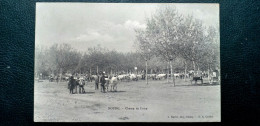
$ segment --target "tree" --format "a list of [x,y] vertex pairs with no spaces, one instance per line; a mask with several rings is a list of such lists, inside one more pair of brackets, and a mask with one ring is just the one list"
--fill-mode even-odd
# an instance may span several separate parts
[[179,33],[181,39],[180,40],[181,42],[179,43],[180,53],[183,58],[192,62],[193,66],[193,69],[196,70],[196,66],[198,61],[203,57],[202,53],[206,51],[203,50],[205,49],[204,40],[204,36],[203,31],[204,31],[201,20],[195,19],[194,20],[193,16],[189,16],[187,17],[186,17],[180,28]]
[[204,48],[202,55],[203,55],[203,58],[200,60],[201,66],[203,69],[208,71],[208,75],[212,68],[219,67],[218,65],[220,64],[219,59],[220,59],[219,44],[218,32],[214,27],[210,26],[207,30],[205,37],[204,44],[205,45]]
[[61,75],[68,71],[75,72],[78,68],[78,64],[81,58],[81,54],[75,50],[69,45],[68,44],[64,44],[58,45],[59,44],[54,44],[54,45],[50,47],[49,54],[50,65],[56,70],[56,73],[60,73],[60,75]]
[[152,46],[150,42],[152,41],[148,39],[150,38],[148,36],[147,38],[146,32],[141,30],[136,30],[137,34],[136,38],[138,47],[140,47],[137,50],[137,51],[145,61],[145,67],[146,65],[145,69],[146,75],[145,73],[146,77],[145,76],[146,80],[147,85],[148,83],[148,60],[150,60],[153,54],[152,54],[151,50]]
[[[153,16],[152,15],[150,19],[147,19],[147,23],[146,21],[147,26],[145,30],[141,31],[137,31],[136,29],[137,36],[137,41],[138,39],[139,43],[140,50],[144,50],[142,51],[147,52],[146,50],[152,50],[152,51],[156,56],[160,56],[164,61],[169,62],[170,62],[175,58],[178,56],[179,48],[178,49],[178,44],[180,37],[178,33],[179,28],[183,19],[183,16],[178,13],[175,7],[172,7],[168,6],[164,8],[159,8]],[[172,71],[172,67],[171,62],[170,64],[171,68],[171,73]],[[174,78],[173,81],[175,83]]]
[[41,73],[42,75],[42,77],[47,76],[48,76],[48,61],[46,55],[47,57],[47,52],[46,48],[44,48],[38,45],[36,45],[35,50],[35,68],[36,76],[40,75]]

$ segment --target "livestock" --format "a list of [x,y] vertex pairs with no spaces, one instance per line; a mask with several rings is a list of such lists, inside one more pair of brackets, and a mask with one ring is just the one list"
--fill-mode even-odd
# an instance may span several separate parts
[[152,78],[153,80],[157,80],[157,78],[156,74],[147,74],[147,78],[148,76],[147,80],[148,79]]
[[111,78],[109,84],[110,82],[110,87],[111,87],[110,91],[117,91],[117,85],[119,82],[118,77],[115,77],[115,76]]
[[137,74],[137,80],[142,79],[143,75],[139,74],[138,76]]
[[126,75],[118,75],[118,79],[121,81],[125,79]]
[[110,83],[109,84],[110,80],[109,78],[105,78],[106,83],[105,84],[105,91],[107,89],[108,92],[108,88]]
[[79,93],[85,93],[84,84],[85,86],[85,80],[82,78],[80,78],[79,83]]
[[162,80],[161,79],[165,78],[166,74],[159,74],[156,76],[156,79]]
[[95,90],[98,90],[99,88],[99,76],[97,75],[93,75],[91,76],[95,81]]
[[137,81],[137,75],[135,74],[130,74],[130,76],[129,74],[130,80],[134,80]]
[[191,85],[193,80],[194,82],[195,80],[195,84],[197,84],[197,81],[200,80],[201,80],[201,84],[203,84],[203,80],[202,76],[200,77],[198,77],[194,76],[191,80]]
[[173,74],[175,78],[179,78],[180,76],[180,74],[179,73],[175,73]]
[[69,81],[69,78],[71,77],[67,76],[65,78],[66,81]]

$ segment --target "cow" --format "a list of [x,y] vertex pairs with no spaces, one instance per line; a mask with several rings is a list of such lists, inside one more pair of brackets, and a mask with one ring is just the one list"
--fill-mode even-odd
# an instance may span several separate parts
[[156,79],[162,80],[160,79],[165,78],[166,74],[159,74],[156,76]]
[[130,79],[131,80],[133,80],[137,81],[137,75],[133,74],[131,74],[129,75]]
[[85,93],[84,84],[85,86],[85,81],[83,77],[81,77],[78,82],[79,82],[79,93]]
[[124,80],[126,75],[118,75],[118,79],[121,81]]
[[68,83],[70,77],[68,75],[67,77],[66,75],[65,79]]
[[179,78],[180,76],[180,74],[179,73],[175,73],[173,74],[175,78]]
[[139,74],[138,76],[137,74],[137,80],[142,79],[143,75]]
[[155,74],[147,74],[147,79],[153,78],[151,79],[156,80],[157,80],[157,75]]
[[106,83],[105,84],[105,91],[107,88],[107,92],[109,87],[110,81],[110,79],[109,78],[105,78]]
[[128,82],[131,80],[130,75],[124,74],[120,75],[117,76],[118,80],[123,81],[124,80]]
[[111,86],[110,91],[117,91],[117,85],[119,82],[119,81],[118,77],[115,76],[111,78],[109,84],[110,82],[110,88]]
[[92,75],[92,77],[95,81],[95,90],[98,90],[99,88],[99,76],[97,75]]

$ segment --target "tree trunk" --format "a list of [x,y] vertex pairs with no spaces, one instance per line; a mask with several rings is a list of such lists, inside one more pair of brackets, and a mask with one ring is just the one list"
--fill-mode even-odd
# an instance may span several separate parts
[[185,82],[186,80],[187,68],[187,62],[185,60],[185,65],[184,63],[185,67],[184,80]]
[[198,62],[196,65],[197,67],[197,71],[199,71],[200,70]]
[[196,66],[195,61],[192,61],[193,65],[193,68],[195,72],[196,70]]
[[97,67],[97,75],[98,73],[98,65]]
[[146,62],[146,84],[148,84],[147,71],[147,59]]
[[166,66],[167,72],[167,83],[169,83],[169,78],[168,80],[169,76],[168,73],[169,75],[169,69],[168,68],[169,62],[167,62],[167,68]]
[[60,70],[60,83],[62,79],[62,67]]
[[173,75],[172,62],[170,60],[171,73],[171,78],[172,76],[174,87],[175,85],[175,77]]
[[210,65],[208,63],[208,80],[210,80],[210,75],[209,77],[210,71]]

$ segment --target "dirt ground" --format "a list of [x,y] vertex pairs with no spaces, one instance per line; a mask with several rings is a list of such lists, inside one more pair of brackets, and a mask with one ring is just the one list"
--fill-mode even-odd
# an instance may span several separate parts
[[58,83],[45,81],[41,82],[35,82],[34,91],[34,121],[37,122],[220,122],[220,85],[212,85],[206,84],[208,80],[204,80],[204,84],[200,84],[200,82],[196,85],[184,80],[177,79],[175,88],[172,83],[167,83],[167,80],[155,81],[149,80],[148,86],[144,80],[128,82],[121,82],[118,86],[118,92],[113,92],[101,93],[100,90],[95,90],[94,83],[90,82],[85,85],[86,94],[70,94],[67,86],[67,82],[62,82]]

